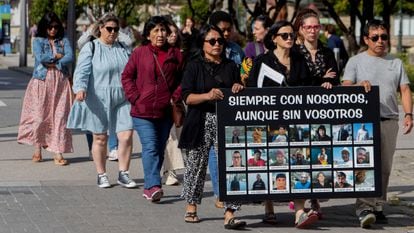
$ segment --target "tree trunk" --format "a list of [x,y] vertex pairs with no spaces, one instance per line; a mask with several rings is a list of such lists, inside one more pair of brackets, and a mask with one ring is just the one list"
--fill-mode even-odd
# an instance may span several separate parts
[[328,8],[328,11],[331,17],[333,18],[340,29],[345,35],[347,38],[349,45],[349,50],[351,50],[351,53],[349,54],[355,54],[358,49],[358,45],[357,47],[354,31],[352,30],[352,26],[351,26],[350,30],[347,28],[346,27],[336,12],[332,4],[327,0],[322,0],[323,4]]
[[[384,7],[383,10],[382,14],[383,20],[388,27],[387,34],[390,35],[390,17],[392,8],[391,7],[388,1],[389,0],[382,0],[383,6]],[[387,42],[389,51],[391,48],[391,40],[388,40]]]
[[191,17],[194,18],[195,16],[195,11],[192,5],[192,1],[190,0],[187,1],[190,11],[191,11]]
[[348,52],[351,56],[357,54],[359,47],[357,44],[356,35],[355,37],[356,21],[356,17],[359,16],[359,21],[362,18],[358,9],[358,5],[359,3],[355,0],[350,0],[351,9],[350,10],[350,22],[349,33],[348,37],[349,45]]
[[293,23],[295,18],[296,18],[297,14],[298,13],[301,0],[295,0],[295,3],[294,12],[290,22]]
[[374,1],[375,0],[363,0],[363,11],[361,23],[360,35],[360,45],[362,46],[366,46],[366,45],[363,39],[363,31],[366,24],[368,20],[372,20],[374,17],[373,9]]

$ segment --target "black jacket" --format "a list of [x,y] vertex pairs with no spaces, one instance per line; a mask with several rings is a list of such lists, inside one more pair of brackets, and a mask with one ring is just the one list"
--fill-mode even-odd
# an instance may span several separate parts
[[[317,54],[321,54],[324,65],[323,74],[317,75],[313,74],[308,64],[308,63],[312,61],[307,60],[303,50],[301,49],[299,45],[296,45],[292,48],[295,53],[298,53],[302,55],[302,57],[305,61],[306,66],[308,74],[308,78],[306,79],[304,85],[302,86],[319,86],[323,83],[325,82],[329,82],[333,85],[336,86],[340,84],[340,80],[339,76],[340,76],[338,69],[336,60],[333,51],[328,48],[323,46],[321,42],[318,42],[318,49]],[[337,74],[335,78],[325,78],[323,77],[326,72],[329,69]]]
[[257,83],[258,77],[262,63],[267,65],[276,71],[282,74],[285,78],[285,82],[282,83],[282,85],[270,79],[265,78],[263,82],[263,87],[288,86],[301,86],[306,85],[307,77],[309,76],[306,68],[306,64],[304,59],[302,55],[297,52],[292,50],[290,54],[290,62],[291,66],[290,70],[290,74],[287,73],[287,68],[283,65],[282,65],[274,54],[273,51],[269,51],[256,57],[254,61],[253,60],[253,65],[248,77],[247,84],[248,87],[257,87]]
[[[220,64],[216,64],[206,61],[200,56],[194,61],[188,63],[184,71],[181,85],[182,89],[182,97],[185,103],[189,94],[197,94],[208,93],[213,88],[231,88],[234,83],[240,83],[240,79],[239,70],[234,62],[228,59],[224,58]],[[211,101],[195,105],[189,105],[187,113],[185,118],[181,135],[178,147],[180,148],[191,149],[197,147],[202,141],[204,130],[205,113],[209,112],[211,113],[215,113],[215,102]]]

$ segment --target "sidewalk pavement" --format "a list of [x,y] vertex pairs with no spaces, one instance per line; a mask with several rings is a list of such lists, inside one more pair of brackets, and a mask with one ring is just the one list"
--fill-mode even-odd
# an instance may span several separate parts
[[19,66],[19,60],[20,58],[18,53],[13,53],[15,54],[8,54],[5,56],[0,56],[0,68],[7,68],[11,70],[15,71],[29,75],[31,75],[33,71],[34,61],[33,55],[29,54],[27,56],[27,66]]
[[[230,232],[223,229],[223,210],[215,209],[210,180],[206,182],[203,202],[198,209],[198,214],[203,221],[198,224],[188,224],[183,221],[185,202],[179,198],[182,186],[164,186],[165,197],[157,204],[150,203],[142,197],[143,185],[143,172],[139,149],[135,149],[131,163],[130,174],[139,185],[139,189],[125,189],[117,185],[109,189],[99,189],[96,185],[96,174],[93,162],[89,161],[85,135],[75,134],[73,138],[74,153],[63,155],[72,163],[68,166],[62,167],[53,164],[52,153],[44,152],[44,163],[31,163],[32,147],[16,144],[17,126],[0,128],[0,233],[18,233],[22,232],[37,233],[47,233],[51,232],[62,233],[70,232],[77,233],[111,232],[115,233],[146,232]],[[331,199],[321,203],[324,217],[315,227],[308,230],[299,230],[294,227],[294,213],[288,208],[287,203],[275,203],[278,224],[274,226],[264,224],[260,221],[263,216],[263,205],[244,205],[237,215],[248,223],[246,231],[267,233],[281,231],[289,233],[302,231],[311,232],[329,231],[341,233],[370,232],[392,232],[399,233],[414,232],[414,188],[413,184],[414,170],[414,134],[403,136],[399,133],[397,151],[395,157],[388,195],[390,199],[385,211],[389,218],[389,225],[376,225],[371,229],[361,229],[354,213],[354,199]],[[117,163],[108,161],[107,168],[111,183],[116,185],[117,173]],[[140,148],[135,137],[134,142],[136,148]],[[4,65],[2,57],[0,63]],[[182,179],[182,170],[179,177]]]

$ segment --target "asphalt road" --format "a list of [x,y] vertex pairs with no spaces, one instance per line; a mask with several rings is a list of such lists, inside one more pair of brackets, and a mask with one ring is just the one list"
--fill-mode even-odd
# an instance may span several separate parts
[[0,69],[0,128],[8,127],[18,125],[19,121],[22,101],[27,84],[30,79],[28,75],[6,69]]

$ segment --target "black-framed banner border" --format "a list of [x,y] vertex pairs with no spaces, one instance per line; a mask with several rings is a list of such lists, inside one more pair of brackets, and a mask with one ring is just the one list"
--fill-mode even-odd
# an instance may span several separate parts
[[[380,145],[379,87],[373,86],[370,92],[366,93],[362,87],[335,87],[330,90],[319,87],[252,88],[248,88],[237,94],[233,94],[230,89],[222,89],[225,96],[224,100],[217,102],[218,157],[219,169],[219,181],[220,199],[226,201],[240,201],[245,202],[264,200],[284,200],[322,198],[339,198],[378,197],[382,195]],[[267,131],[263,132],[261,137],[267,141],[254,142],[249,139],[247,133],[248,126],[263,126],[276,125],[309,125],[308,138],[310,138],[311,126],[324,124],[332,126],[343,124],[352,126],[352,135],[356,130],[354,126],[362,124],[370,124],[372,136],[369,140],[356,142],[354,134],[352,140],[343,142],[332,139],[329,143],[308,141],[302,142],[273,143],[269,145]],[[295,168],[289,163],[288,168],[277,169],[269,165],[268,156],[266,165],[258,168],[248,166],[248,150],[260,149],[264,150],[282,148],[288,148],[290,158],[291,148],[311,148],[324,146],[331,148],[331,165],[319,165],[299,166]],[[316,189],[312,187],[308,190],[293,189],[291,178],[294,172],[309,172],[311,182],[313,179],[312,172],[320,170],[331,173],[332,186],[334,186],[336,172],[352,173],[353,188],[338,188]],[[352,149],[353,158],[353,167],[342,166],[333,164],[333,156],[334,148],[345,147]],[[354,183],[355,173],[361,170],[374,171],[374,190],[370,187],[356,188]],[[243,161],[244,168],[228,169],[228,158],[226,158],[226,150],[244,150],[245,157]],[[273,174],[279,172],[289,174],[287,191],[279,191],[271,189]],[[357,164],[355,152],[357,147],[372,147],[373,155],[370,165]],[[239,143],[229,143],[226,134],[226,127],[240,127],[245,130]],[[266,174],[266,190],[251,190],[252,179],[257,173]],[[231,191],[226,188],[236,174],[241,181],[241,186],[246,190]],[[267,112],[265,119],[255,120],[244,119],[242,115],[247,112],[259,112]],[[321,119],[322,110],[342,111],[339,119],[335,113],[333,118]],[[318,118],[305,116],[304,110],[319,112]],[[354,118],[344,117],[343,113],[351,112],[355,115],[357,109],[361,114]],[[308,102],[307,96],[311,96],[313,103]],[[282,98],[287,102],[281,103]],[[299,113],[300,119],[295,118]],[[252,103],[257,100],[257,104]]]

